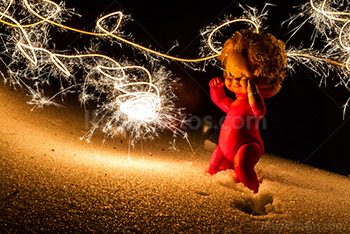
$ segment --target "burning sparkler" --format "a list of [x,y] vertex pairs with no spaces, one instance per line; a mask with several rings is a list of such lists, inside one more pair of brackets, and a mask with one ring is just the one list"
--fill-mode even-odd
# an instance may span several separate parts
[[[30,103],[38,107],[51,104],[57,95],[76,91],[80,92],[80,101],[84,104],[90,100],[98,101],[98,107],[97,114],[100,118],[84,137],[89,141],[94,131],[102,126],[102,131],[111,136],[118,134],[128,134],[130,138],[134,140],[154,137],[159,129],[169,129],[175,133],[182,134],[187,140],[187,134],[176,126],[184,124],[185,120],[178,117],[182,115],[180,110],[174,107],[175,96],[171,89],[171,82],[175,82],[175,79],[170,79],[172,74],[161,67],[152,74],[145,67],[132,65],[125,61],[124,65],[109,57],[95,52],[96,48],[90,53],[69,55],[60,53],[54,53],[46,48],[49,41],[49,27],[53,25],[60,28],[94,36],[113,39],[129,45],[143,52],[166,59],[195,63],[209,60],[218,56],[221,52],[214,47],[213,38],[216,32],[221,28],[236,22],[249,22],[258,32],[259,28],[257,23],[250,19],[235,19],[227,21],[210,32],[208,39],[208,45],[211,50],[210,55],[194,59],[188,59],[178,58],[149,49],[124,38],[121,34],[119,29],[124,15],[120,12],[114,12],[104,16],[97,20],[97,29],[101,32],[89,32],[69,27],[62,24],[62,17],[64,13],[73,14],[62,6],[48,0],[33,3],[27,0],[16,3],[12,1],[3,3],[0,22],[8,26],[8,30],[14,30],[5,36],[7,42],[2,45],[7,48],[7,54],[13,53],[9,64],[4,63],[9,70],[10,79],[3,77],[13,84],[21,84],[29,90],[32,96]],[[40,84],[49,83],[49,79],[55,77],[59,78],[61,85],[61,91],[57,94],[50,98],[44,97]],[[19,5],[27,11],[24,19],[16,20],[14,14],[10,12],[11,7]],[[79,79],[73,75],[75,67],[80,65],[87,74],[83,80]],[[20,72],[12,67],[20,66],[23,56],[28,60],[26,68]],[[22,77],[31,77],[35,82],[34,89],[24,81]],[[118,19],[112,27],[108,23],[113,19]],[[37,39],[38,31],[43,31],[42,37]],[[43,74],[48,76],[43,80]],[[104,101],[99,100],[104,95]],[[70,84],[65,88],[64,83]]]
[[[2,60],[8,69],[10,79],[3,75],[6,81],[24,86],[28,89],[32,96],[30,103],[37,107],[52,104],[56,95],[72,92],[80,92],[80,101],[84,104],[89,101],[98,101],[97,115],[101,118],[84,137],[89,141],[94,131],[99,127],[110,136],[117,134],[128,134],[132,141],[154,136],[159,129],[169,129],[176,133],[182,134],[187,139],[187,134],[177,127],[177,122],[181,122],[181,111],[174,107],[175,96],[171,89],[171,84],[177,79],[171,79],[171,73],[160,67],[151,74],[145,67],[128,64],[124,61],[124,65],[109,57],[95,52],[96,48],[92,49],[94,53],[78,53],[71,55],[51,52],[47,47],[49,40],[48,28],[51,24],[67,29],[93,35],[105,36],[116,35],[122,20],[122,13],[118,12],[105,16],[97,21],[97,26],[104,34],[87,32],[63,26],[60,21],[60,13],[67,12],[64,7],[47,0],[40,3],[31,3],[27,0],[18,3],[9,1],[2,9],[0,21],[14,31],[3,35],[3,39],[6,54],[12,54],[9,64]],[[58,78],[61,82],[61,91],[57,94],[50,98],[44,96],[41,86],[53,78]],[[16,20],[10,10],[13,5],[20,5],[32,14],[21,20]],[[108,31],[105,26],[106,18],[117,17],[117,22],[113,29]],[[85,79],[80,79],[74,76],[74,67],[84,67]],[[20,72],[14,68],[22,65],[23,57],[27,59],[26,67]],[[23,80],[29,77],[34,83],[34,88]],[[45,34],[39,34],[41,30]],[[68,83],[67,88],[63,85]],[[42,35],[38,39],[37,35]]]
[[[54,104],[54,97],[72,92],[79,92],[82,105],[90,101],[96,101],[98,105],[97,115],[99,119],[84,137],[89,141],[94,131],[99,127],[110,136],[117,134],[127,134],[134,140],[155,137],[159,129],[169,129],[175,133],[182,134],[187,140],[187,134],[177,127],[185,122],[179,109],[174,108],[175,96],[170,85],[177,80],[172,78],[172,74],[161,67],[151,72],[142,66],[136,66],[127,61],[117,61],[105,55],[97,53],[98,48],[94,47],[85,53],[77,52],[73,54],[51,52],[53,45],[49,33],[50,27],[55,26],[59,28],[126,44],[146,54],[148,58],[156,57],[167,60],[174,60],[189,64],[211,61],[215,65],[215,59],[220,53],[223,43],[214,39],[223,28],[238,22],[245,22],[253,29],[258,32],[267,16],[265,9],[260,13],[254,8],[243,9],[243,16],[238,18],[229,17],[218,26],[209,26],[202,34],[206,39],[199,58],[187,59],[171,56],[142,46],[124,37],[120,29],[123,22],[123,12],[114,12],[106,15],[97,20],[97,32],[91,32],[69,27],[62,23],[74,12],[65,8],[63,3],[57,4],[49,0],[35,1],[25,0],[17,2],[11,0],[0,3],[0,21],[5,27],[8,33],[2,35],[3,55],[8,56],[9,62],[0,59],[8,69],[8,77],[2,74],[6,81],[24,86],[30,93],[33,99],[29,102],[37,107]],[[327,38],[329,42],[325,48],[326,53],[318,53],[311,49],[289,49],[288,54],[291,69],[295,63],[304,63],[316,73],[325,77],[331,69],[337,72],[343,85],[348,88],[350,64],[349,59],[350,42],[344,39],[350,32],[346,18],[350,13],[335,12],[326,0],[318,4],[311,0],[309,4],[301,6],[302,13],[291,18],[290,22],[307,13],[311,16],[307,19],[314,21],[319,32]],[[61,85],[61,91],[52,97],[48,98],[43,94],[42,85],[50,83],[50,79],[58,78]],[[331,29],[340,35],[337,46],[333,46],[335,40],[327,36],[326,29]],[[84,79],[74,76],[77,67],[82,67],[85,73]],[[16,16],[14,7],[19,7],[23,10]],[[32,85],[24,81],[29,79]]]
[[[284,22],[290,25],[299,18],[304,18],[303,22],[292,30],[292,36],[300,30],[305,23],[310,23],[314,29],[311,39],[312,43],[310,48],[290,48],[288,51],[289,66],[292,70],[294,65],[301,64],[305,65],[317,75],[321,79],[321,83],[326,83],[327,80],[332,74],[339,79],[339,85],[344,86],[349,92],[350,72],[350,17],[350,6],[346,1],[340,0],[325,0],[319,1],[311,0],[304,5],[299,6],[299,12],[295,14],[288,20]],[[322,49],[316,49],[316,40],[322,41],[324,45]],[[344,117],[350,100],[350,97],[343,107],[343,117]],[[344,9],[341,11],[338,9]]]

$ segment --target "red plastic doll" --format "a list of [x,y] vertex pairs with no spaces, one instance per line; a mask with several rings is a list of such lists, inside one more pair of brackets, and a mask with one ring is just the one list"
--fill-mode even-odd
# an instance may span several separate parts
[[[258,179],[254,168],[257,163],[264,152],[264,146],[259,133],[259,122],[266,112],[264,98],[268,98],[273,96],[278,93],[285,76],[286,60],[285,44],[270,34],[262,33],[256,33],[250,30],[245,29],[236,32],[230,39],[225,42],[224,47],[219,57],[219,59],[225,68],[224,75],[224,82],[219,78],[212,79],[209,84],[211,97],[214,103],[227,114],[226,118],[221,127],[218,145],[214,151],[211,158],[209,168],[209,173],[213,175],[220,171],[233,168],[235,170],[238,182],[242,182],[245,186],[257,193],[259,185]],[[224,86],[235,94],[237,99],[233,100],[225,95]]]

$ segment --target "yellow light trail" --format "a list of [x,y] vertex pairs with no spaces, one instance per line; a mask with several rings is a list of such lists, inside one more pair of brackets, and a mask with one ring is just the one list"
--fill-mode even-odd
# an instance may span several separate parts
[[[350,19],[339,17],[342,16],[350,16],[350,12],[333,11],[329,11],[325,10],[326,5],[327,7],[328,0],[323,0],[323,1],[319,8],[316,6],[314,0],[310,0],[310,4],[313,10],[325,16],[326,18],[334,20],[339,21],[345,22],[340,31],[339,35],[338,40],[340,44],[344,50],[348,51],[350,50],[350,46],[346,46],[344,42],[343,41],[342,36],[344,32],[345,27],[350,23]],[[343,63],[339,62],[329,59],[327,59],[320,57],[313,56],[309,54],[295,53],[288,53],[289,56],[295,56],[308,58],[328,62],[336,65],[339,66],[347,68],[348,71],[350,71],[350,57],[344,62]],[[348,39],[350,39],[350,35],[349,33]]]
[[[46,49],[34,47],[23,27],[31,27],[49,20],[51,18],[59,12],[60,8],[57,4],[47,0],[44,1],[54,5],[56,7],[56,11],[51,15],[49,17],[45,18],[36,13],[30,6],[27,0],[24,0],[25,4],[31,12],[42,19],[41,21],[23,26],[15,19],[5,14],[11,6],[12,0],[4,12],[0,12],[1,17],[13,22],[13,24],[3,20],[0,21],[10,26],[16,27],[20,29],[25,39],[27,44],[18,41],[16,45],[22,53],[29,61],[35,65],[38,63],[36,52],[40,52],[48,54],[53,64],[67,76],[71,75],[68,69],[60,59],[61,58],[66,58],[70,59],[88,57],[98,57],[107,59],[115,65],[115,67],[108,67],[97,64],[96,68],[100,73],[114,80],[122,80],[126,78],[125,69],[139,69],[145,72],[147,75],[149,82],[137,82],[125,84],[115,84],[114,88],[124,93],[124,95],[117,96],[117,100],[120,105],[120,110],[125,114],[140,121],[151,121],[158,116],[157,115],[160,108],[159,92],[158,88],[152,84],[152,77],[148,70],[141,66],[129,66],[123,67],[115,60],[107,56],[99,54],[68,55],[53,53]],[[145,85],[149,86],[148,91],[130,92],[124,88],[136,85]],[[122,76],[119,78],[106,73],[105,70],[117,70],[121,70]],[[121,16],[114,30],[105,34],[106,35],[110,35],[116,30],[117,30],[121,21]]]
[[[52,7],[50,14],[46,17],[35,10],[28,0],[23,0],[24,5],[29,12],[39,19],[37,22],[25,24],[21,24],[15,19],[7,14],[14,2],[10,0],[4,11],[0,13],[0,22],[10,27],[19,28],[25,41],[17,41],[16,46],[29,61],[35,65],[37,64],[37,53],[43,53],[48,55],[52,64],[60,70],[66,76],[71,76],[70,70],[64,63],[65,59],[100,58],[105,60],[113,65],[108,66],[101,64],[97,64],[94,68],[103,76],[113,80],[115,89],[123,93],[115,98],[122,112],[136,121],[147,122],[151,122],[157,119],[158,115],[162,108],[159,88],[153,82],[152,76],[148,70],[142,66],[123,66],[115,60],[105,55],[92,53],[72,55],[53,53],[47,49],[35,47],[28,36],[26,31],[35,26],[46,23],[71,31],[92,36],[101,37],[110,37],[140,50],[160,57],[166,59],[189,63],[195,63],[213,59],[220,55],[221,52],[219,48],[215,48],[213,39],[217,32],[224,27],[239,22],[244,22],[252,25],[256,32],[260,32],[258,23],[251,19],[246,18],[242,18],[230,20],[212,29],[209,34],[207,40],[207,44],[211,51],[211,55],[192,59],[177,57],[148,48],[117,35],[120,26],[123,19],[123,13],[119,11],[108,14],[99,18],[96,22],[96,26],[101,32],[91,32],[75,28],[59,23],[54,20],[62,9],[58,4],[49,0],[42,0],[43,4],[47,4]],[[310,4],[315,11],[331,19],[345,22],[341,30],[339,41],[345,50],[350,50],[350,46],[346,46],[341,37],[350,20],[339,16],[348,16],[350,13],[325,11],[327,0],[324,0],[320,8],[316,7],[313,0],[310,0]],[[338,62],[327,58],[317,57],[307,53],[290,52],[287,56],[294,57],[300,57],[327,62],[341,67],[345,67],[350,71],[350,58],[344,63]],[[139,70],[144,74],[148,81],[146,82],[131,82],[127,83],[127,70]],[[117,17],[117,23],[109,30],[104,27],[104,23],[109,19]],[[111,74],[111,72],[119,72],[120,74],[116,76]],[[137,91],[131,91],[131,87],[136,87]]]
[[[43,0],[41,1],[53,7],[53,11],[49,15],[45,17],[36,11],[31,5],[28,0],[22,0],[27,10],[40,20],[29,24],[21,24],[13,18],[6,14],[13,3],[13,0],[10,0],[4,12],[0,12],[0,22],[11,27],[19,28],[26,42],[17,42],[17,46],[21,52],[29,61],[35,65],[37,64],[37,52],[48,54],[51,61],[61,72],[67,76],[72,74],[61,59],[71,59],[89,57],[97,57],[106,59],[114,65],[112,66],[106,66],[99,64],[94,68],[101,74],[116,81],[115,83],[114,88],[124,93],[116,98],[122,112],[128,116],[138,121],[142,121],[149,122],[157,118],[157,114],[161,108],[159,88],[152,83],[152,77],[149,71],[145,68],[141,66],[129,66],[123,67],[115,60],[107,56],[99,54],[88,54],[70,55],[53,53],[46,49],[33,46],[25,30],[31,27],[46,23],[75,32],[92,36],[96,36],[100,37],[109,36],[138,49],[154,54],[163,58],[184,62],[199,62],[212,59],[219,55],[220,51],[213,46],[213,37],[217,31],[226,26],[236,22],[246,22],[252,24],[255,28],[256,32],[259,32],[259,27],[255,22],[249,19],[236,19],[228,21],[212,30],[208,37],[208,44],[214,54],[206,57],[192,59],[180,58],[159,52],[137,44],[115,34],[119,28],[123,18],[123,13],[119,11],[108,14],[97,20],[96,25],[99,30],[104,33],[98,33],[82,30],[64,25],[51,20],[61,11],[61,7],[56,3],[49,0]],[[124,84],[117,81],[123,81],[126,76],[125,69],[137,69],[143,71],[148,78],[148,82],[135,82]],[[104,29],[103,22],[114,17],[118,17],[118,20],[111,30]],[[148,86],[148,90],[142,90],[130,92],[127,89],[132,86]],[[118,77],[110,75],[107,71],[120,71],[122,75]],[[48,102],[44,98],[42,102]]]
[[[21,25],[21,27],[29,27],[45,22],[47,22],[59,27],[72,31],[88,35],[95,36],[109,36],[113,37],[118,40],[137,48],[148,52],[168,59],[173,60],[184,62],[199,62],[212,59],[220,55],[220,51],[215,48],[212,43],[212,38],[215,33],[221,28],[230,24],[237,22],[246,22],[252,24],[255,28],[256,32],[259,32],[259,28],[257,24],[253,21],[249,19],[236,19],[226,22],[213,30],[210,34],[208,38],[208,43],[210,47],[215,53],[213,55],[201,58],[197,58],[191,59],[181,58],[162,53],[143,46],[125,39],[125,38],[118,36],[114,34],[118,29],[122,20],[123,14],[122,12],[114,12],[106,15],[97,20],[97,27],[105,33],[96,33],[78,29],[61,24],[54,21],[50,20],[54,15],[58,13],[60,9],[59,5],[49,0],[42,0],[56,7],[56,12],[49,17],[45,17],[36,12],[30,5],[27,0],[23,0],[27,9],[42,20],[32,24]],[[112,31],[108,31],[101,25],[101,21],[105,20],[108,18],[116,15],[120,16],[118,22]],[[12,24],[0,19],[0,22],[13,27],[19,27],[17,24]]]

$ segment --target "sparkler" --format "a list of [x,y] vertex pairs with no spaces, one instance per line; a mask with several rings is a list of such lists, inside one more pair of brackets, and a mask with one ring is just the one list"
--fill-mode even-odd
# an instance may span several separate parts
[[[175,79],[169,79],[171,76],[170,72],[166,72],[164,68],[160,68],[152,73],[143,67],[131,65],[125,61],[123,65],[110,57],[96,53],[77,54],[71,55],[59,53],[54,53],[45,47],[48,41],[48,27],[53,25],[63,29],[98,37],[109,38],[129,45],[145,53],[166,59],[194,63],[210,60],[218,56],[220,52],[213,44],[213,38],[219,29],[235,22],[249,22],[258,32],[259,28],[258,20],[244,19],[235,19],[227,21],[210,32],[207,43],[211,51],[209,55],[193,59],[185,59],[172,56],[149,49],[124,38],[121,34],[119,28],[122,22],[123,16],[122,12],[114,12],[106,15],[97,20],[96,25],[99,32],[90,32],[66,26],[62,22],[61,14],[68,11],[64,7],[49,0],[33,3],[28,0],[24,0],[18,3],[11,0],[0,9],[4,9],[0,14],[0,22],[21,33],[9,33],[10,40],[4,44],[5,48],[11,48],[11,42],[16,45],[12,55],[10,65],[3,62],[9,69],[11,83],[23,85],[29,90],[32,96],[30,103],[38,107],[51,104],[56,96],[79,90],[80,94],[80,101],[84,104],[91,100],[98,101],[97,115],[101,117],[83,138],[90,140],[95,130],[102,126],[102,131],[111,136],[118,134],[128,134],[133,141],[137,139],[152,138],[157,135],[157,130],[165,128],[182,135],[187,139],[187,134],[176,126],[184,124],[185,120],[180,118],[181,110],[174,108],[175,97],[169,85]],[[58,77],[61,82],[61,91],[50,98],[45,98],[39,85],[43,83],[49,83],[48,78],[42,79],[43,72],[51,77]],[[10,12],[11,7],[20,5],[31,14],[23,20],[17,20]],[[83,81],[79,80],[72,73],[79,64],[86,70],[86,76]],[[29,62],[26,69],[22,70],[22,74],[11,68],[22,60],[23,55]],[[31,74],[35,83],[36,91],[19,77],[27,76]],[[111,19],[117,19],[117,23],[111,27],[107,23]],[[46,33],[39,39],[34,37],[40,30]],[[70,86],[64,87],[62,77]],[[99,100],[99,96],[105,96],[105,101]],[[29,23],[24,23],[25,19]]]
[[[304,18],[304,21],[298,26],[292,30],[293,34],[292,36],[307,22],[311,24],[315,29],[311,39],[312,43],[309,49],[302,49],[290,48],[288,51],[288,63],[291,69],[297,64],[303,64],[313,71],[315,75],[319,76],[322,79],[320,84],[325,83],[332,73],[339,79],[338,85],[343,85],[349,92],[350,72],[350,17],[350,6],[346,1],[340,0],[325,0],[319,1],[311,0],[307,3],[299,6],[299,12],[283,23],[291,24],[299,18]],[[315,42],[319,37],[325,44],[322,49],[317,49]],[[350,97],[343,107],[343,118],[344,118],[350,99]]]
[[[153,76],[145,67],[130,65],[123,65],[110,57],[97,53],[75,54],[71,55],[55,53],[45,48],[49,40],[47,33],[38,39],[35,35],[40,35],[40,31],[48,32],[47,27],[52,24],[59,25],[63,28],[81,32],[82,31],[64,26],[58,22],[59,14],[64,8],[53,2],[46,0],[40,6],[44,13],[37,12],[38,5],[25,0],[17,4],[10,0],[0,15],[0,21],[4,24],[11,27],[16,32],[2,35],[7,37],[4,41],[5,52],[12,52],[11,60],[8,65],[2,60],[9,70],[10,79],[3,76],[6,81],[24,86],[28,89],[32,96],[30,103],[40,107],[54,103],[53,99],[58,95],[76,91],[81,93],[80,101],[84,104],[89,101],[98,99],[104,96],[105,100],[98,104],[99,108],[97,112],[102,117],[84,137],[89,141],[94,131],[99,127],[103,126],[103,131],[109,135],[129,133],[133,141],[141,138],[154,137],[156,130],[167,128],[188,138],[184,131],[178,128],[175,122],[180,115],[181,110],[177,110],[174,106],[174,96],[170,87],[172,82],[167,80],[171,76],[170,72],[166,73],[162,67]],[[105,34],[83,32],[92,35],[107,36],[116,33],[122,20],[122,13],[118,12],[103,17],[97,21],[97,25]],[[49,82],[48,77],[58,77],[61,82],[61,91],[49,99],[44,96],[40,84]],[[23,5],[39,22],[27,17],[23,20],[16,20],[10,11],[12,4]],[[104,27],[103,21],[108,17],[119,17],[115,28],[108,32]],[[73,68],[82,65],[86,73],[85,79],[78,79],[72,74]],[[20,71],[11,68],[20,66],[24,56],[29,63],[24,70]],[[35,89],[23,81],[22,77],[31,77],[34,82]],[[65,80],[69,84],[66,88],[61,79]],[[49,75],[43,80],[43,74]],[[30,22],[26,24],[22,22],[26,20]],[[158,88],[157,84],[165,87]]]
[[[1,60],[8,69],[10,79],[3,76],[6,81],[24,86],[32,96],[31,104],[40,107],[54,103],[54,97],[72,92],[79,92],[81,104],[85,104],[90,101],[96,101],[98,105],[97,115],[99,119],[83,138],[90,140],[95,130],[100,127],[109,137],[118,134],[128,134],[133,141],[138,139],[151,138],[157,135],[158,129],[169,129],[175,133],[183,135],[188,141],[187,134],[177,127],[185,123],[180,110],[174,107],[175,96],[171,88],[171,84],[176,81],[168,71],[161,67],[151,72],[142,66],[136,66],[127,61],[119,62],[105,55],[97,53],[98,49],[95,44],[88,52],[82,53],[77,51],[73,54],[61,53],[54,53],[50,47],[51,42],[49,32],[50,27],[54,26],[58,28],[126,44],[144,53],[149,59],[152,55],[162,59],[179,61],[186,64],[212,61],[215,65],[215,59],[220,53],[223,43],[214,39],[221,29],[238,22],[245,22],[258,33],[267,15],[265,8],[259,14],[254,7],[243,8],[243,16],[239,18],[228,18],[218,26],[214,25],[208,27],[202,33],[205,42],[199,58],[189,59],[176,57],[150,49],[125,38],[120,30],[124,15],[120,12],[113,12],[98,19],[96,23],[97,31],[93,32],[73,28],[63,24],[65,14],[69,16],[75,13],[64,7],[62,3],[57,4],[49,0],[43,0],[39,2],[8,0],[0,3],[0,21],[10,32],[2,36],[4,50],[3,54],[10,57],[10,63]],[[311,49],[298,49],[292,48],[288,50],[289,66],[292,70],[295,63],[303,63],[318,74],[326,77],[331,69],[337,72],[343,85],[348,88],[348,70],[350,70],[350,43],[344,40],[344,35],[349,34],[348,24],[349,20],[343,17],[350,15],[350,13],[336,12],[331,9],[327,0],[318,5],[312,0],[308,4],[301,7],[302,13],[292,17],[289,21],[293,21],[301,15],[310,14],[308,20],[312,19],[317,22],[316,27],[329,41],[325,49],[326,53],[319,53]],[[58,78],[61,84],[61,91],[50,98],[45,97],[41,88],[42,84],[49,84],[51,78]],[[339,33],[339,45],[334,47],[334,40],[327,36],[325,27]],[[14,6],[23,8],[22,19],[16,20],[15,13],[11,11]],[[85,74],[84,79],[74,76],[76,67],[83,67]],[[33,83],[33,87],[24,81],[28,76]],[[328,20],[325,25],[321,23],[322,16]],[[110,25],[111,20],[117,20],[114,24]],[[347,56],[346,62],[339,61]],[[339,50],[347,52],[339,55]],[[17,67],[25,67],[20,72]],[[340,27],[339,22],[344,23]],[[26,61],[22,62],[25,56]]]

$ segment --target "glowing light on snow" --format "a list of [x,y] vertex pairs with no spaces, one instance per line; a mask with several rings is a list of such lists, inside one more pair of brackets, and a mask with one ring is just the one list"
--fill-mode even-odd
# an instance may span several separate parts
[[157,116],[156,115],[158,107],[159,106],[154,104],[158,102],[158,100],[156,97],[152,96],[147,96],[149,97],[141,96],[143,97],[139,97],[133,98],[121,104],[120,108],[123,113],[136,119],[137,120],[142,121],[146,121],[146,122],[154,120]]

